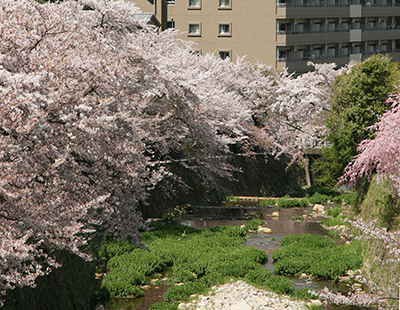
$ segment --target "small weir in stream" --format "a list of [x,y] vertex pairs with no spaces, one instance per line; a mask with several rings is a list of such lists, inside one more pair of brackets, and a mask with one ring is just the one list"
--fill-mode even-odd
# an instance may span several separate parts
[[[311,212],[312,208],[292,208],[277,210],[276,208],[260,207],[251,206],[251,203],[240,203],[242,206],[210,206],[192,207],[190,212],[183,214],[176,218],[175,222],[181,224],[195,228],[207,229],[217,226],[235,225],[239,226],[244,224],[251,214],[261,211],[263,214],[263,220],[267,227],[272,230],[272,234],[252,233],[247,233],[247,239],[245,245],[254,247],[263,250],[269,257],[269,261],[263,266],[273,272],[273,261],[271,257],[272,253],[279,248],[281,239],[286,235],[293,234],[301,234],[306,233],[310,234],[327,235],[327,231],[323,229],[319,223],[318,219],[308,217],[304,220],[294,220]],[[323,289],[325,286],[334,291],[346,292],[348,288],[345,282],[334,283],[333,281],[325,280],[316,280],[300,279],[296,277],[288,277],[295,282],[295,289],[299,289],[305,287],[312,289]],[[137,299],[134,306],[127,308],[122,308],[129,310],[147,310],[154,303],[158,301],[162,301],[162,296],[169,286],[161,285],[157,287],[152,286],[149,290],[147,290],[144,297]],[[344,310],[359,310],[368,308],[352,306],[341,306],[331,305],[326,309],[331,310],[339,309]],[[274,218],[272,217],[272,212],[278,212],[280,217]],[[335,242],[339,244],[344,242],[338,238]]]

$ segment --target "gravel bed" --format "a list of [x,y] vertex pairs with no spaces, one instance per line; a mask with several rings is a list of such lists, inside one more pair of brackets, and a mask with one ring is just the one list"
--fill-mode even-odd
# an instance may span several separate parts
[[178,309],[197,310],[209,310],[213,309],[228,310],[281,310],[285,309],[298,310],[308,310],[304,302],[296,301],[289,298],[288,296],[280,295],[260,289],[258,289],[240,280],[235,282],[231,282],[217,287],[213,287],[213,291],[211,291],[209,295],[192,296],[193,300],[188,303],[180,303]]

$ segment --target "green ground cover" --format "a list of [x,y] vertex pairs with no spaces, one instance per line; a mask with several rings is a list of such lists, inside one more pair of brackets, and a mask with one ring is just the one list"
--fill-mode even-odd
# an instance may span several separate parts
[[163,297],[165,301],[154,305],[151,309],[176,309],[177,302],[187,300],[190,295],[208,291],[214,285],[223,284],[234,278],[241,278],[252,284],[280,293],[290,294],[294,292],[294,282],[285,277],[275,276],[261,265],[267,261],[268,257],[262,250],[242,245],[246,238],[246,230],[236,226],[215,227],[208,230],[196,229],[180,225],[166,224],[157,221],[153,226],[156,230],[143,233],[143,241],[151,250],[136,248],[121,242],[110,241],[99,254],[99,260],[107,263],[107,271],[97,295],[102,304],[114,296],[125,296],[138,297],[143,296],[142,285],[149,284],[150,276],[161,272],[168,267],[172,267],[172,278],[168,280],[172,284],[180,282],[185,284],[170,287]]
[[298,275],[302,273],[311,274],[317,278],[331,279],[337,281],[340,276],[344,276],[348,270],[353,270],[361,268],[363,262],[362,257],[361,244],[356,241],[337,247],[329,237],[325,236],[306,234],[300,235],[289,235],[284,237],[281,241],[281,247],[273,253],[272,257],[274,260],[274,273],[281,275]]

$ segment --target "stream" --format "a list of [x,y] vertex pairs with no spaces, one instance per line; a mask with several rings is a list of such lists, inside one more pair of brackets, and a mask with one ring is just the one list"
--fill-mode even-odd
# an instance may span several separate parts
[[[317,219],[310,217],[301,221],[295,220],[293,217],[307,215],[311,210],[311,208],[294,208],[277,210],[276,208],[260,207],[251,206],[251,204],[245,205],[241,202],[241,206],[214,206],[192,207],[191,212],[178,216],[174,222],[196,228],[208,229],[217,226],[235,225],[239,226],[244,224],[246,220],[252,213],[261,211],[263,214],[263,221],[267,223],[265,226],[273,230],[271,234],[247,233],[247,238],[245,245],[254,247],[263,250],[270,257],[273,252],[279,248],[281,239],[286,235],[291,234],[301,234],[305,233],[323,235],[327,235],[327,231],[322,228]],[[296,290],[305,287],[312,289],[322,289],[326,286],[333,291],[346,292],[347,288],[346,283],[334,283],[328,280],[317,280],[299,279],[296,277],[289,277],[294,281]],[[127,310],[148,310],[151,305],[158,301],[162,301],[162,296],[169,286],[162,286],[156,287],[152,286],[149,290],[147,290],[144,297],[137,299],[134,307],[123,308]],[[352,306],[342,306],[330,305],[325,309],[332,310],[340,309],[343,310],[359,310],[368,308]],[[273,271],[273,260],[270,258],[264,267]],[[273,218],[271,212],[279,212],[279,218]],[[344,242],[338,238],[335,242],[339,244]]]

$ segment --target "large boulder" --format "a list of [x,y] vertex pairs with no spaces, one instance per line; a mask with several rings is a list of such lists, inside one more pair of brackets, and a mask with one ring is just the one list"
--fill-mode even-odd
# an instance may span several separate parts
[[315,204],[313,208],[313,212],[312,216],[315,217],[319,217],[324,215],[325,213],[325,206],[321,204]]
[[269,228],[265,227],[259,227],[257,231],[258,233],[271,234],[272,232],[273,231]]

